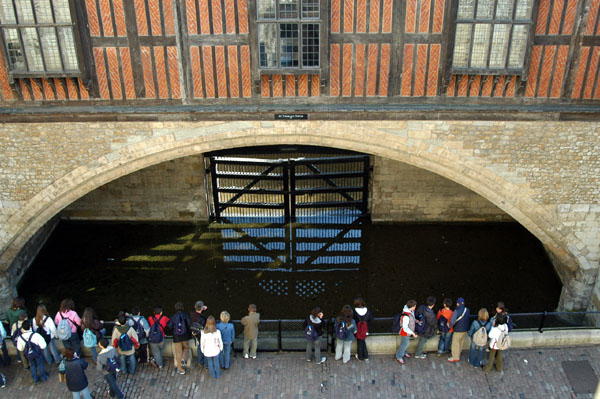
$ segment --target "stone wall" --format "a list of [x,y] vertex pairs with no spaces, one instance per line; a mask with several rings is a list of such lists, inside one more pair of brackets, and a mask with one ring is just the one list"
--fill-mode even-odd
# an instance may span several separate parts
[[96,220],[119,220],[136,221],[145,220],[168,221],[195,221],[207,219],[206,195],[203,156],[199,155],[176,159],[146,168],[115,180],[102,186],[86,195],[69,206],[62,213],[60,218],[69,219]]

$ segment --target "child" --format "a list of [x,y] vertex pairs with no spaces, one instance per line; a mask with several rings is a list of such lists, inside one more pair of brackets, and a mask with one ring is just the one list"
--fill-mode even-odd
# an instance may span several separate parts
[[123,371],[133,375],[135,373],[136,367],[135,349],[139,348],[138,336],[136,331],[128,324],[125,311],[120,311],[112,333],[112,339],[113,347],[117,348],[117,351],[120,356],[120,360]]
[[[47,345],[43,337],[39,333],[34,333],[31,329],[31,324],[29,320],[24,320],[21,325],[22,332],[17,339],[17,349],[26,357],[29,362],[32,377],[35,384],[47,381],[49,377],[44,368],[43,351]],[[27,347],[29,343],[30,348],[29,353]]]
[[28,318],[27,314],[23,312],[24,313],[20,313],[16,322],[12,324],[11,332],[11,336],[13,343],[17,349],[17,361],[22,361],[23,366],[25,370],[29,369],[29,362],[22,351],[18,349],[17,343],[19,337],[23,332],[22,325]]
[[220,377],[219,355],[223,349],[223,344],[220,331],[216,328],[216,322],[214,316],[209,316],[206,321],[205,326],[201,334],[200,346],[205,358],[211,377],[215,378],[215,379]]
[[84,360],[79,358],[73,348],[70,347],[63,350],[66,358],[65,366],[66,374],[66,381],[68,390],[73,393],[73,398],[79,398],[83,396],[83,399],[92,399],[88,386],[88,381],[84,371],[88,367],[88,363]]
[[357,325],[357,330],[356,334],[357,342],[357,353],[356,358],[359,360],[363,360],[368,361],[368,352],[366,344],[366,338],[370,329],[370,325],[373,318],[371,311],[367,308],[365,302],[361,296],[354,299],[354,319]]
[[60,362],[61,358],[56,348],[53,338],[56,338],[56,327],[44,304],[38,304],[36,315],[33,321],[33,330],[39,333],[45,339],[47,346],[44,351],[44,356],[48,364],[52,365],[52,359],[54,359],[57,364]]
[[469,356],[469,362],[472,366],[477,367],[482,367],[482,360],[483,352],[487,343],[487,340],[484,345],[479,344],[478,346],[474,339],[474,336],[482,327],[485,328],[486,334],[486,337],[489,333],[492,325],[492,323],[489,319],[489,314],[486,308],[481,308],[478,313],[478,319],[473,321],[469,330],[468,335],[471,339],[471,342]]
[[258,330],[258,326],[260,322],[260,315],[257,311],[256,305],[250,304],[248,308],[249,314],[241,319],[241,323],[244,327],[244,346],[243,350],[245,359],[249,359],[249,355],[252,359],[256,359],[257,344]]
[[216,326],[221,333],[223,344],[223,351],[220,353],[219,358],[220,367],[225,369],[229,369],[230,365],[230,358],[231,348],[233,341],[235,337],[235,332],[233,324],[229,322],[230,320],[230,314],[226,311],[222,311],[220,315],[220,320]]
[[[161,306],[156,306],[154,309],[154,316],[149,318],[150,330],[148,339],[153,358],[151,364],[156,367],[162,369],[164,365],[162,355],[165,344],[164,338],[165,336],[164,330],[169,322],[169,318],[163,315],[163,310]],[[156,322],[157,326],[153,327]]]
[[450,362],[457,362],[460,360],[460,356],[470,325],[469,321],[470,319],[470,312],[465,304],[465,300],[461,297],[459,297],[456,304],[456,307],[449,324],[454,329],[453,333],[451,347],[451,357],[447,360]]
[[322,320],[323,316],[320,307],[317,307],[312,310],[305,320],[304,325],[305,329],[309,327],[314,330],[314,334],[311,333],[310,337],[307,337],[306,356],[308,362],[310,362],[312,358],[312,351],[314,345],[314,358],[318,365],[326,361],[326,357],[321,357],[320,338],[323,334],[323,326],[324,324]]
[[486,374],[490,372],[495,360],[495,366],[498,371],[502,372],[503,368],[503,351],[499,349],[498,345],[498,341],[502,333],[508,333],[507,317],[505,313],[501,313],[496,316],[495,324],[492,328],[489,334],[490,344],[490,351],[487,365],[485,366],[484,370]]
[[[342,359],[344,364],[348,363],[350,361],[351,353],[351,346],[354,339],[354,335],[356,331],[356,323],[353,318],[353,311],[351,305],[346,305],[342,308],[340,316],[337,319],[335,328],[336,334],[336,349],[335,360]],[[343,337],[345,333],[345,338]]]
[[101,350],[97,357],[96,369],[102,373],[109,386],[109,396],[112,398],[124,399],[124,395],[119,388],[117,384],[117,376],[116,372],[112,372],[107,369],[107,364],[111,358],[112,359],[116,357],[117,353],[114,347],[110,346],[107,339],[101,338],[98,343],[98,348]]
[[427,297],[426,304],[421,304],[416,312],[416,316],[421,316],[420,324],[421,322],[421,328],[417,331],[423,331],[417,335],[419,335],[417,349],[416,348],[415,358],[420,359],[425,359],[426,355],[423,350],[427,341],[434,336],[437,329],[436,317],[433,312],[433,308],[437,299],[433,296]]
[[129,323],[136,331],[138,335],[139,341],[139,347],[136,351],[136,359],[138,363],[143,364],[148,362],[148,340],[147,338],[149,333],[150,327],[148,322],[145,317],[141,315],[140,309],[137,305],[132,308],[132,313],[130,316]]
[[410,358],[410,355],[406,351],[410,342],[410,336],[418,337],[415,331],[415,317],[414,312],[416,308],[416,302],[413,298],[406,303],[403,309],[401,320],[401,324],[402,326],[400,332],[401,339],[401,343],[399,348],[396,354],[396,360],[401,364],[405,364],[404,357]]
[[452,318],[453,312],[451,308],[453,301],[449,298],[445,298],[443,302],[443,308],[438,311],[437,315],[438,327],[440,335],[438,346],[438,356],[445,354],[450,352],[450,345],[452,337],[453,329],[450,327],[449,322]]
[[176,313],[170,319],[167,326],[173,329],[173,344],[174,362],[176,370],[179,374],[184,375],[185,373],[185,367],[187,366],[190,355],[189,346],[189,342],[192,338],[191,329],[191,321],[188,314],[184,313],[184,304],[178,301],[175,305],[175,309]]

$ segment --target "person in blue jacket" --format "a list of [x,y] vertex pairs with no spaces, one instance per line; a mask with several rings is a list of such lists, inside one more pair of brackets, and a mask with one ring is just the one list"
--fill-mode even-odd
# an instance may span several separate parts
[[450,321],[450,327],[454,329],[451,347],[451,357],[447,360],[450,362],[458,362],[460,359],[460,354],[466,338],[470,325],[470,310],[465,305],[465,300],[461,296],[457,301],[457,306]]
[[230,365],[230,356],[232,344],[235,337],[235,333],[233,324],[229,322],[230,320],[230,314],[226,311],[222,311],[220,314],[220,320],[215,327],[221,332],[221,336],[223,344],[223,349],[219,355],[219,359],[220,367],[225,369],[229,369]]
[[66,348],[64,352],[66,359],[65,368],[67,389],[72,393],[73,399],[79,399],[83,396],[83,399],[92,399],[88,386],[88,381],[84,370],[88,367],[88,363],[84,360],[79,358],[73,348]]
[[[474,367],[479,367],[483,366],[482,359],[483,361],[483,353],[487,345],[487,337],[492,327],[492,323],[489,318],[489,314],[486,308],[481,308],[478,313],[478,318],[471,323],[471,326],[468,332],[468,336],[471,338],[471,342],[469,356],[469,363]],[[479,343],[484,345],[479,345],[474,341],[474,334],[483,328],[485,328],[485,334],[486,342]]]

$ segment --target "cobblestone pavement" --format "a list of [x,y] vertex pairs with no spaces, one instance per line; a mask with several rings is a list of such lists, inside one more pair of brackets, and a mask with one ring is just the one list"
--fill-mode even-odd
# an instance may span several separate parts
[[[506,353],[503,374],[493,370],[487,377],[482,370],[471,367],[466,360],[467,352],[463,352],[463,359],[458,363],[448,363],[445,357],[430,356],[423,360],[411,358],[403,366],[396,363],[391,355],[372,355],[369,362],[360,362],[353,358],[346,366],[328,354],[328,361],[321,365],[306,362],[303,353],[260,353],[257,360],[246,360],[237,355],[230,370],[224,371],[218,380],[211,379],[207,370],[194,364],[184,376],[175,373],[172,360],[162,371],[145,364],[140,366],[133,377],[121,374],[117,380],[129,399],[182,398],[199,398],[203,397],[232,399],[291,398],[499,398],[535,399],[592,398],[593,394],[575,395],[560,362],[568,360],[588,360],[596,374],[600,376],[600,347],[578,347],[554,349],[510,350]],[[72,398],[64,383],[58,382],[56,365],[51,367],[49,382],[34,386],[30,374],[19,363],[0,370],[7,376],[8,385],[0,391],[0,397],[13,399]],[[90,389],[96,399],[108,398],[107,385],[99,373],[90,365],[87,375],[90,382]]]

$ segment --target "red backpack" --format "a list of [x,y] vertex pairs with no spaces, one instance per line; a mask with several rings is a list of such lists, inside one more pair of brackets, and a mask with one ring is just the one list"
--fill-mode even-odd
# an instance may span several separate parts
[[356,338],[362,340],[366,339],[368,331],[368,326],[366,321],[361,320],[357,323],[357,327]]

